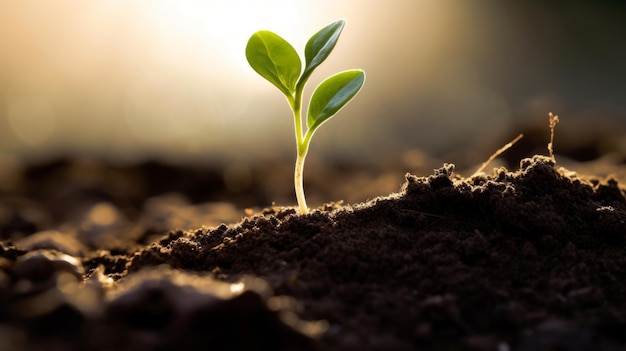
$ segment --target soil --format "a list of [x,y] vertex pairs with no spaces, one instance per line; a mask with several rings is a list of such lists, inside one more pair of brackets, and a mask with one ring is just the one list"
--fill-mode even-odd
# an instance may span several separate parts
[[[426,177],[407,174],[398,192],[349,205],[331,203],[300,216],[293,207],[276,206],[243,212],[239,208],[267,195],[254,183],[245,193],[227,195],[218,173],[190,171],[181,174],[154,164],[126,172],[94,164],[65,161],[28,168],[10,191],[4,188],[0,204],[0,350],[482,350],[626,350],[626,192],[617,179],[581,176],[559,166],[546,156],[523,159],[518,170],[496,169],[492,172],[463,178],[454,172],[454,165],[445,164]],[[206,198],[228,201],[207,203]]]

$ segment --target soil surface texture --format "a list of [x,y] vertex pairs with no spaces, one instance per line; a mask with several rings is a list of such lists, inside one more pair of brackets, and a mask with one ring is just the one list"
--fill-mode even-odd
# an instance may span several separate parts
[[[198,203],[181,195],[175,187],[166,195],[137,180],[101,188],[95,175],[67,185],[57,171],[71,172],[71,166],[32,170],[24,193],[3,195],[0,205],[0,350],[407,350],[533,351],[538,350],[626,350],[626,191],[615,178],[584,177],[556,165],[550,157],[536,156],[521,160],[519,170],[494,169],[492,173],[463,177],[454,174],[454,165],[446,164],[427,177],[408,174],[398,192],[349,205],[331,203],[300,216],[295,208],[277,207],[239,212],[234,205]],[[210,175],[200,177],[210,182]]]

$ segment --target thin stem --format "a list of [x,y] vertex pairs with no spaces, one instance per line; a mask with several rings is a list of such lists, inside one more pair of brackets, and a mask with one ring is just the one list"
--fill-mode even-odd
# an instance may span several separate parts
[[301,116],[300,118],[301,112],[301,93],[299,97],[297,91],[295,96],[288,96],[288,100],[292,110],[294,119],[294,127],[296,140],[296,144],[299,145],[302,143],[302,135]]
[[305,197],[303,183],[303,171],[306,155],[308,151],[308,146],[310,138],[303,140],[302,120],[301,111],[303,89],[304,85],[297,85],[294,96],[288,100],[293,110],[295,131],[296,136],[297,156],[294,174],[294,186],[297,200],[301,214],[308,214],[308,209]]
[[303,174],[304,164],[307,152],[308,145],[304,145],[304,147],[298,147],[298,153],[296,161],[294,176],[294,181],[295,189],[297,200],[301,214],[308,214],[308,209],[305,197],[304,189],[303,184]]

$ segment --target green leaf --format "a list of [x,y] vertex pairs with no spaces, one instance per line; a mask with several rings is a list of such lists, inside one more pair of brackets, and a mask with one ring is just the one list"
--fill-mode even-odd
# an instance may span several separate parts
[[357,70],[350,70],[338,73],[324,80],[315,90],[312,95],[308,110],[307,125],[309,129],[314,130],[327,120],[336,114],[342,108],[359,92],[363,85],[365,80],[365,74],[363,70],[355,69]]
[[305,49],[305,58],[306,66],[298,84],[304,84],[315,68],[321,64],[329,55],[334,48],[345,25],[345,20],[341,19],[330,24],[319,31],[308,40]]
[[246,49],[246,58],[253,69],[259,74],[273,84],[287,96],[293,95],[295,91],[295,87],[301,72],[301,61],[299,56],[293,47],[286,41],[278,35],[269,31],[258,31],[252,35],[247,44]]

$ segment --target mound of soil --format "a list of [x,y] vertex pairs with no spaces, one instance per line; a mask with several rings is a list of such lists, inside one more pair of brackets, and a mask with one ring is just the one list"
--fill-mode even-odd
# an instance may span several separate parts
[[[101,203],[82,211],[76,226],[62,226],[42,231],[49,206],[4,198],[0,256],[0,350],[443,350],[626,350],[626,193],[616,180],[582,177],[555,165],[550,158],[539,156],[522,160],[519,170],[495,169],[492,175],[481,174],[466,178],[453,174],[454,166],[448,163],[426,178],[408,174],[399,192],[354,205],[329,204],[302,216],[294,208],[274,207],[252,213],[237,224],[200,227],[218,208],[183,203],[175,196],[167,197],[124,220],[115,209]],[[20,217],[6,215],[18,207],[25,209]],[[15,228],[26,228],[27,235],[17,236]],[[197,225],[185,231],[174,228]]]

